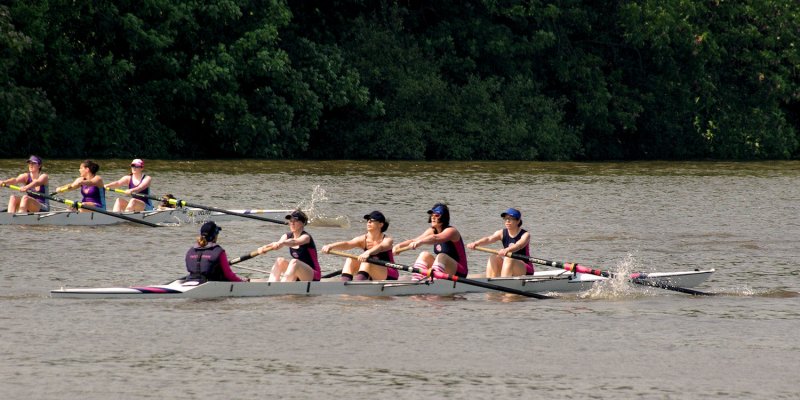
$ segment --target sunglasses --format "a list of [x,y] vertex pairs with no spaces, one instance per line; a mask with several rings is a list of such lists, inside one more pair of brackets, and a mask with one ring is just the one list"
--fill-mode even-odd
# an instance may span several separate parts
[[133,165],[132,163],[131,167],[134,168],[142,168],[142,166]]

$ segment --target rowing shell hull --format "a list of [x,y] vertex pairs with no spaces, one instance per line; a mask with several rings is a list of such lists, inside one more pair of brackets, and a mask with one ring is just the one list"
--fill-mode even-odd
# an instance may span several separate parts
[[[234,297],[249,297],[291,295],[343,295],[366,296],[449,295],[492,291],[481,287],[445,280],[437,280],[433,282],[397,281],[358,281],[344,282],[337,280],[330,280],[315,282],[208,282],[201,284],[177,280],[169,284],[137,287],[99,288],[64,288],[50,291],[51,298],[112,299],[188,298],[203,299]],[[488,279],[480,278],[475,280],[533,293],[564,293],[585,291],[591,289],[593,285],[608,279],[588,274],[574,274],[564,271],[541,271],[532,276]],[[689,288],[699,285],[706,281],[715,270],[710,270],[664,273],[648,273],[648,279],[655,282],[664,282],[674,286]]]
[[[84,226],[107,225],[126,223],[132,223],[123,219],[100,213],[90,212],[55,211],[51,212],[29,213],[21,214],[0,213],[0,225],[46,225],[69,226]],[[210,219],[217,221],[231,220],[243,218],[232,215],[195,208],[177,208],[144,212],[125,212],[120,215],[158,224],[174,224],[203,222]],[[228,210],[234,212],[282,219],[290,210]]]

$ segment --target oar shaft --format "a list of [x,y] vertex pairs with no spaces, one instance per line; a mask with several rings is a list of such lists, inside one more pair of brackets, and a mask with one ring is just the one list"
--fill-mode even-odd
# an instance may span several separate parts
[[247,270],[263,273],[267,275],[271,274],[270,272],[262,269],[255,268],[238,265],[232,265],[233,267],[242,269]]
[[147,198],[161,201],[165,200],[170,204],[181,207],[192,207],[240,217],[247,218],[284,225],[288,224],[286,221],[250,214],[243,213],[214,207],[190,203],[186,201],[177,199],[167,199],[160,197],[138,193],[126,193],[125,190],[117,189],[111,189],[118,193],[127,194],[133,197],[142,198]]
[[[108,215],[114,217],[136,223],[153,227],[161,227],[160,225],[130,217],[122,214],[111,212],[83,203],[61,198],[54,196],[36,192],[30,190],[26,190],[26,194],[36,197],[45,198],[54,201],[60,202],[70,207],[81,208],[95,212]],[[7,185],[13,189],[20,190],[20,187],[12,185]]]
[[257,250],[233,259],[229,261],[229,264],[232,265],[248,260],[255,257],[259,255],[258,251]]
[[[599,276],[612,279],[616,277],[615,273],[608,271],[585,266],[575,263],[565,263],[547,260],[516,254],[506,254],[506,257],[532,262],[537,264],[560,268],[573,272],[588,274]],[[655,281],[647,279],[647,274],[641,273],[635,273],[627,277],[632,283],[641,285],[654,287],[695,295],[711,296],[716,294],[675,286],[663,281]],[[498,250],[476,246],[475,249],[481,251],[491,253],[498,254]]]
[[[413,273],[418,273],[423,275],[432,276],[437,279],[449,280],[455,282],[460,282],[466,284],[509,293],[540,299],[548,299],[551,297],[538,294],[505,287],[488,283],[455,276],[441,272],[432,268],[428,270],[416,267],[399,264],[373,258],[368,258],[366,262]],[[358,256],[352,254],[334,250],[329,253],[358,260]]]
[[321,276],[321,279],[331,278],[340,275],[343,271],[342,269],[338,269],[340,270],[334,271],[325,275]]

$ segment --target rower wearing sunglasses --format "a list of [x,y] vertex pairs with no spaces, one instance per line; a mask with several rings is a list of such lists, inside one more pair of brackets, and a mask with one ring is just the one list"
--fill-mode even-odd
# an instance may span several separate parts
[[389,222],[382,212],[376,210],[363,216],[366,224],[366,233],[355,237],[351,240],[332,243],[322,247],[322,253],[328,253],[332,250],[344,250],[357,248],[363,251],[356,259],[348,258],[345,262],[341,275],[341,281],[362,280],[397,280],[399,275],[396,269],[374,264],[367,262],[368,257],[394,263],[392,249],[393,239],[385,233],[389,226]]
[[105,185],[106,190],[107,189],[123,186],[128,186],[124,193],[130,196],[132,194],[140,194],[140,197],[131,197],[130,199],[118,198],[114,201],[113,212],[119,212],[126,211],[130,212],[139,211],[148,211],[153,210],[153,206],[149,198],[150,190],[151,177],[144,174],[144,162],[140,159],[134,159],[130,165],[131,170],[130,174],[126,175],[115,181]]

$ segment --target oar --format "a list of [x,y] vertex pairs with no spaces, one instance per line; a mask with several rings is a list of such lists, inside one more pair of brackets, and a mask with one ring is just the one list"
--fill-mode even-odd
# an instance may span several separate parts
[[[541,299],[548,299],[552,297],[519,290],[479,281],[477,281],[448,274],[432,269],[427,270],[416,267],[409,266],[401,264],[393,263],[378,259],[372,258],[368,258],[366,262],[413,273],[417,273],[433,277],[437,279],[441,279],[453,281],[503,292]],[[357,255],[330,249],[330,253],[333,254],[354,259],[358,259]]]
[[[267,249],[264,253],[260,253],[256,250],[231,260],[228,262],[231,266],[258,256],[264,254],[273,249]],[[236,265],[235,267],[238,268],[255,271],[264,273],[268,275],[272,273],[271,272],[254,268],[241,266]],[[342,269],[332,272],[321,277],[322,278],[329,278],[334,277],[342,273]]]
[[[153,227],[162,227],[160,225],[130,217],[122,214],[111,212],[80,202],[60,198],[53,195],[49,195],[28,190],[26,190],[26,194],[36,197],[44,198],[65,204],[70,207],[81,208],[95,212],[108,215],[114,217],[136,223]],[[13,185],[8,185],[9,188],[19,190],[20,187]]]
[[[233,259],[229,261],[229,264],[233,266],[233,265],[267,253],[273,250],[273,248],[267,248],[261,253],[258,249],[250,252],[250,253],[241,256]],[[252,268],[240,266],[235,266],[238,268],[251,270],[268,274],[270,274],[270,272],[263,270]]]
[[410,244],[409,246],[401,247],[397,249],[398,250],[394,252],[394,255],[397,255],[410,249],[412,249],[411,248]]
[[201,205],[187,202],[183,200],[173,199],[166,199],[161,197],[150,195],[146,195],[139,193],[125,193],[125,190],[116,188],[114,189],[108,189],[115,192],[124,194],[141,199],[148,198],[154,200],[162,201],[166,200],[170,204],[182,207],[192,207],[236,216],[244,218],[249,218],[284,225],[289,224],[285,221],[249,214],[241,213],[237,212],[214,207]]
[[[606,271],[584,266],[574,263],[564,263],[552,261],[516,254],[506,254],[506,257],[532,262],[537,264],[560,268],[573,272],[583,273],[615,279],[617,275],[610,271]],[[627,278],[632,282],[636,284],[655,287],[693,295],[711,296],[715,294],[672,285],[665,281],[656,280],[658,281],[648,280],[647,273],[633,273]],[[474,249],[481,251],[491,253],[498,254],[498,250],[477,246]]]
[[325,275],[321,276],[321,279],[330,278],[340,275],[343,271],[344,270],[340,269],[336,271],[334,271]]

